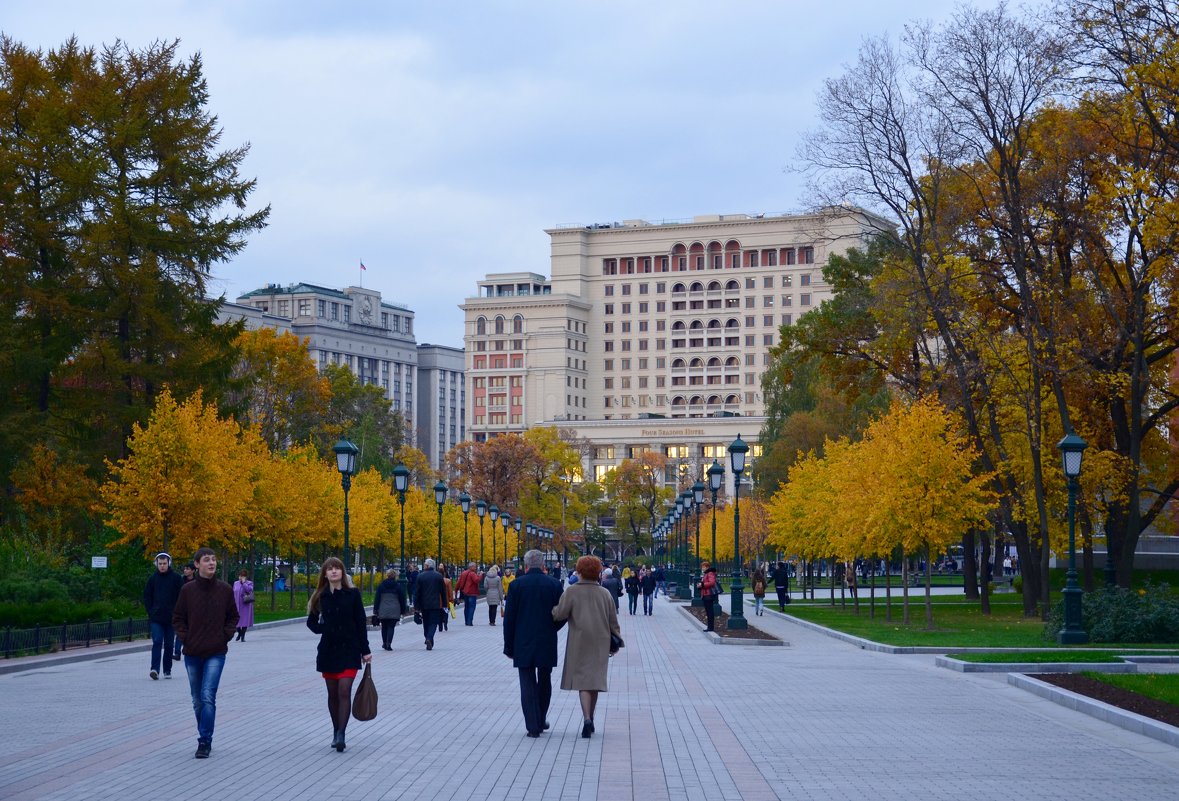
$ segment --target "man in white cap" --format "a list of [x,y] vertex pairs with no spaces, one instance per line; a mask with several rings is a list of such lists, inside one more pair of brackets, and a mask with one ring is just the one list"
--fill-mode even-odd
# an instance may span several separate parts
[[175,637],[172,620],[175,605],[184,581],[182,577],[171,569],[171,557],[167,552],[160,552],[155,559],[156,570],[148,580],[144,591],[143,602],[149,618],[152,641],[150,679],[155,680],[159,679],[162,653],[163,657],[162,667],[165,680],[171,678]]

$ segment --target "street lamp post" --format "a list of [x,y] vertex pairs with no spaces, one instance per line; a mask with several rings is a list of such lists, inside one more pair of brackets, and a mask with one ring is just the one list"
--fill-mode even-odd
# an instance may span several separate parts
[[405,494],[408,488],[409,472],[405,465],[400,463],[393,468],[394,489],[398,492],[398,501],[400,508],[400,565],[399,582],[402,592],[402,598],[406,597],[407,585],[405,554],[405,517],[404,513],[405,503]]
[[1072,430],[1056,446],[1062,453],[1064,472],[1068,482],[1068,512],[1069,558],[1066,585],[1063,591],[1064,601],[1064,627],[1058,632],[1058,643],[1063,644],[1082,644],[1088,642],[1088,635],[1082,624],[1082,604],[1083,592],[1077,583],[1075,536],[1076,497],[1078,488],[1078,480],[1081,470],[1083,452],[1087,447],[1087,443]]
[[722,485],[724,473],[724,469],[715,458],[714,462],[707,472],[711,496],[712,514],[712,521],[711,532],[712,536],[711,555],[712,562],[716,564],[716,515],[717,495]]
[[517,570],[522,569],[523,540],[521,534],[523,523],[523,519],[516,517],[513,522],[513,527],[516,533],[518,557],[518,565]]
[[484,517],[487,511],[487,502],[481,499],[475,502],[476,512],[479,520],[480,530],[480,556],[479,560],[481,569],[485,568],[484,551]]
[[539,541],[539,529],[533,524],[529,523],[524,526],[527,533],[527,538],[526,543],[530,545]]
[[472,500],[469,495],[464,490],[460,495],[459,500],[461,509],[464,516],[464,559],[463,564],[464,570],[469,563],[468,515]]
[[694,501],[694,496],[690,489],[685,489],[682,493],[684,520],[682,530],[682,540],[683,570],[686,580],[684,591],[680,593],[680,597],[691,599],[693,595],[692,585],[693,581],[692,573],[689,568],[690,562],[688,555],[690,539],[689,532],[689,522]]
[[[509,514],[505,511],[500,512],[500,521],[502,526],[505,549],[505,565],[508,561],[508,534],[511,518]],[[495,546],[493,541],[493,551]]]
[[694,502],[695,518],[695,539],[694,558],[695,566],[694,577],[692,581],[692,606],[703,606],[703,601],[699,589],[699,583],[702,579],[701,570],[700,545],[700,508],[703,502],[705,488],[703,483],[698,480],[691,487]]
[[730,458],[730,465],[734,475],[734,566],[731,593],[731,610],[728,625],[728,629],[746,629],[748,625],[743,613],[743,598],[742,565],[740,546],[739,488],[749,447],[739,436],[728,447]]
[[343,533],[343,559],[345,570],[351,573],[351,566],[349,542],[349,511],[348,498],[351,482],[351,476],[355,474],[356,460],[359,450],[352,442],[346,439],[341,439],[332,447],[337,459],[337,467],[340,474],[344,496]]
[[442,561],[442,518],[443,506],[446,500],[448,488],[442,480],[439,480],[434,487],[435,498],[438,510],[438,524],[437,528],[438,534],[437,563],[441,571]]

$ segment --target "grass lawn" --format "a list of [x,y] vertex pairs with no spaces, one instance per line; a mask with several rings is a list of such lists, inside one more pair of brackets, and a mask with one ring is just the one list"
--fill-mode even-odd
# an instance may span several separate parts
[[[289,608],[290,602],[290,593],[284,592],[275,594],[275,599],[276,608],[271,612],[270,593],[261,593],[256,596],[254,623],[266,622],[296,618],[305,618],[308,596],[305,591],[295,593],[293,610]],[[372,604],[375,593],[371,593],[365,588],[363,595],[366,607]]]
[[1066,661],[1079,663],[1092,662],[1096,663],[1121,662],[1120,651],[1080,651],[1064,653],[1058,649],[1046,651],[1025,651],[994,653],[951,653],[946,656],[966,662],[979,663],[1045,663]]
[[1133,674],[1110,674],[1087,672],[1082,675],[1090,678],[1174,705],[1179,706],[1179,674],[1151,674],[1147,673]]

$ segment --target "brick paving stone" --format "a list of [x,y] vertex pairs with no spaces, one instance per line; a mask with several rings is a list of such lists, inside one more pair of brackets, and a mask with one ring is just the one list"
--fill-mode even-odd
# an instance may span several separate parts
[[582,739],[577,694],[554,689],[550,731],[535,739],[525,738],[515,672],[502,654],[502,627],[452,625],[426,653],[418,626],[399,625],[392,653],[379,650],[379,632],[369,630],[381,708],[375,721],[350,723],[345,753],[332,750],[322,679],[314,672],[315,637],[300,623],[252,631],[245,643],[232,643],[219,695],[212,759],[195,761],[195,728],[185,676],[179,666],[172,681],[148,679],[148,653],[111,650],[87,661],[35,658],[0,676],[0,799],[151,799],[179,794],[186,799],[387,799],[489,801],[730,801],[996,798],[1011,795],[1078,801],[1129,797],[1173,801],[1179,782],[1179,750],[1009,688],[1001,675],[962,674],[935,668],[932,656],[899,656],[869,652],[800,627],[772,612],[754,623],[791,644],[785,648],[717,647],[706,640],[697,624],[660,597],[652,617],[620,615],[626,647],[610,662],[611,691],[601,696],[595,737]]

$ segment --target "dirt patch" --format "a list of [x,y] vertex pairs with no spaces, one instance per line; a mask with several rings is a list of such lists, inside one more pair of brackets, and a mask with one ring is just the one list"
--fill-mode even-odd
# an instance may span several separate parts
[[1154,699],[1078,674],[1053,674],[1030,674],[1035,678],[1061,688],[1159,721],[1179,728],[1179,706]]
[[[722,638],[731,639],[762,640],[777,640],[780,639],[757,628],[750,623],[746,629],[729,630],[727,625],[730,615],[718,610],[715,616],[715,633]],[[684,606],[702,625],[706,625],[706,615],[703,607]]]

